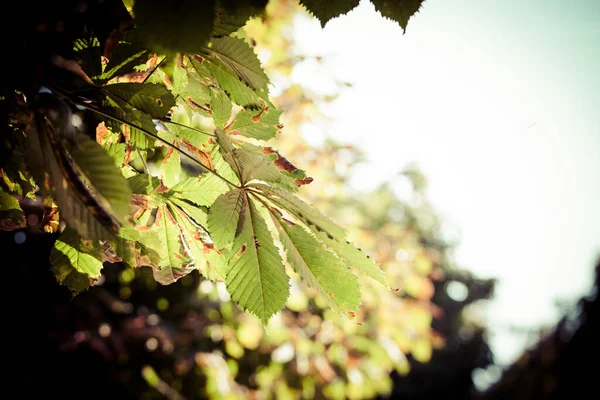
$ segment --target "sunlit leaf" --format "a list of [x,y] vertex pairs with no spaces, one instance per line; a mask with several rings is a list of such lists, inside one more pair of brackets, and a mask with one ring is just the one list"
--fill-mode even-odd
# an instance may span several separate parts
[[330,238],[325,232],[315,232],[318,237],[340,257],[349,265],[368,276],[369,276],[386,287],[389,287],[383,271],[374,263],[373,259],[357,248],[351,243],[347,241],[343,241],[341,242]]
[[269,82],[268,78],[264,72],[256,55],[251,47],[241,39],[230,37],[214,38],[209,44],[208,48],[209,53],[223,64],[228,67],[246,84],[251,88],[255,90],[266,89]]
[[244,109],[237,114],[231,126],[227,129],[229,132],[236,133],[246,136],[262,140],[268,140],[274,137],[280,128],[279,123],[279,119],[281,112],[271,107],[267,106],[261,110]]
[[360,288],[356,276],[345,266],[341,260],[332,253],[323,248],[321,244],[309,233],[299,225],[286,221],[273,211],[272,216],[277,228],[280,240],[286,252],[289,264],[307,283],[311,287],[317,290],[319,294],[336,313],[347,316],[353,316],[360,303]]
[[231,101],[225,93],[221,90],[214,90],[214,88],[211,92],[212,94],[211,107],[213,114],[213,116],[216,127],[222,129],[229,120],[231,115],[232,107]]
[[209,231],[214,242],[219,249],[224,249],[232,243],[236,235],[238,229],[238,223],[241,211],[244,204],[245,195],[243,191],[238,189],[234,189],[218,197],[210,209],[209,215],[207,220]]
[[154,232],[160,241],[161,247],[157,249],[161,258],[159,269],[154,271],[155,279],[162,284],[169,284],[176,281],[196,269],[191,263],[183,243],[183,237],[177,222],[166,205],[161,205],[158,210],[153,228]]
[[308,204],[296,196],[282,189],[269,187],[261,184],[253,184],[250,186],[255,187],[267,195],[268,200],[280,207],[284,209],[304,223],[312,229],[326,234],[337,240],[344,241],[347,234],[345,230],[339,226],[329,218],[323,214],[316,208]]
[[78,293],[89,288],[91,282],[99,277],[102,266],[102,261],[93,256],[84,250],[81,238],[74,229],[66,229],[56,241],[50,255],[50,262],[54,273],[58,281],[76,293]]
[[102,91],[113,99],[116,98],[149,115],[155,118],[159,118],[164,117],[175,104],[173,94],[163,85],[151,83],[115,83],[103,87]]
[[219,178],[212,174],[205,174],[198,177],[187,178],[173,186],[169,192],[169,194],[184,200],[188,200],[200,206],[208,206],[212,205],[218,196],[228,191],[228,186]]
[[87,179],[89,185],[93,187],[95,193],[105,209],[114,217],[123,222],[126,220],[130,213],[131,190],[127,182],[123,176],[119,168],[115,166],[113,159],[98,143],[90,139],[86,136],[82,135],[79,139],[76,149],[71,154],[76,165]]
[[194,261],[194,265],[205,278],[215,281],[223,281],[226,273],[226,260],[222,252],[215,248],[213,244],[208,239],[206,233],[203,233],[202,229],[196,226],[188,219],[187,214],[178,209],[175,215],[185,239],[187,247]]
[[283,307],[289,295],[289,282],[283,264],[266,223],[246,193],[240,191],[242,202],[234,243],[228,254],[228,268],[225,281],[228,291],[235,302],[245,310],[257,316],[264,324]]

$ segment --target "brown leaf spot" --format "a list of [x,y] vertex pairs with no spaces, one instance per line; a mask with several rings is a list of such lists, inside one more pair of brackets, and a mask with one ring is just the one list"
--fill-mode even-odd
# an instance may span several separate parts
[[123,165],[127,165],[131,160],[133,147],[129,145],[127,145],[125,151],[125,157],[124,155]]
[[188,97],[187,99],[193,106],[202,110],[207,113],[212,115],[212,110],[200,104],[195,102],[191,97]]
[[136,194],[132,194],[131,204],[135,206],[137,206],[144,210],[148,209],[148,199],[146,195]]
[[258,123],[260,120],[264,112],[268,111],[268,107],[266,107],[257,114],[251,117],[251,119],[254,123]]
[[353,311],[349,311],[347,312],[348,316],[351,316],[349,317],[353,318],[355,317],[355,313]]
[[183,145],[194,155],[195,155],[200,162],[207,167],[212,170],[214,170],[214,167],[210,153],[204,150],[199,149],[186,141],[182,141]]
[[259,242],[255,236],[253,236],[255,248],[258,249],[260,247],[260,243]]
[[96,140],[100,145],[104,145],[106,141],[105,138],[107,138],[110,134],[110,132],[107,127],[106,127],[104,122],[101,122],[96,128]]
[[161,180],[159,185],[155,190],[156,193],[163,193],[168,191],[170,189],[164,185],[162,180]]
[[332,292],[330,292],[327,294],[331,297],[335,297],[334,296]]
[[162,164],[166,164],[167,163],[169,159],[172,155],[174,151],[174,149],[170,147],[166,154],[163,160],[162,159]]
[[196,61],[199,61],[197,62],[201,63],[205,60],[201,57],[202,56],[196,55],[194,57]]
[[313,178],[311,177],[307,177],[303,179],[296,179],[295,181],[296,185],[300,187],[300,186],[309,184],[313,182]]
[[240,251],[235,255],[238,257],[240,257],[246,252],[247,248],[246,244],[243,244],[240,249]]

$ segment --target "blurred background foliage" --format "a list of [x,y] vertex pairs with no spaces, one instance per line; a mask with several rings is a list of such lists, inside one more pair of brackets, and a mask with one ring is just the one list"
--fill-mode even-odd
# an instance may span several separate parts
[[[330,94],[310,92],[289,79],[294,68],[308,58],[295,52],[290,28],[296,14],[307,12],[293,0],[270,1],[265,19],[252,20],[239,35],[252,43],[274,85],[273,102],[282,112],[283,132],[269,144],[315,180],[299,194],[349,230],[351,240],[380,264],[393,290],[388,292],[366,277],[362,279],[363,291],[362,305],[356,316],[359,324],[336,316],[302,281],[294,278],[287,306],[264,328],[254,316],[242,312],[230,301],[224,286],[191,274],[168,286],[157,285],[150,269],[123,268],[118,264],[105,264],[102,277],[92,289],[71,299],[66,289],[54,284],[43,258],[51,246],[52,235],[33,237],[14,249],[20,278],[37,288],[38,297],[16,296],[23,309],[18,317],[22,333],[16,333],[15,342],[21,351],[16,360],[24,395],[36,393],[59,394],[62,398],[114,396],[121,398],[302,399],[362,399],[400,395],[404,398],[467,398],[474,390],[471,377],[474,370],[491,364],[492,356],[485,338],[485,324],[477,307],[492,295],[494,281],[476,279],[454,264],[452,252],[455,245],[443,234],[443,224],[427,200],[427,180],[415,166],[399,172],[395,182],[385,183],[372,192],[357,192],[347,183],[355,165],[365,160],[360,148],[326,139],[321,146],[310,145],[301,134],[302,125],[325,117],[319,113],[320,106],[336,98]],[[351,89],[351,82],[338,82],[338,93]],[[406,189],[401,199],[391,186],[400,185]]]

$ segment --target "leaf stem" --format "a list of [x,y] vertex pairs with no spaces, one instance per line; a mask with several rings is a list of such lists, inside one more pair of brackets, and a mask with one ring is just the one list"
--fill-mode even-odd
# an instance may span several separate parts
[[207,136],[216,137],[216,135],[208,132],[203,131],[199,129],[183,124],[176,122],[163,118],[157,118],[160,122],[165,123],[171,124],[189,129],[194,131],[200,133],[207,135]]

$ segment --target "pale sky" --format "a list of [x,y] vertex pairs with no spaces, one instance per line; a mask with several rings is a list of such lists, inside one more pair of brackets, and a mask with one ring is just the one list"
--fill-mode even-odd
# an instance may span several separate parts
[[319,90],[334,89],[326,74],[355,84],[333,105],[323,110],[331,120],[305,129],[308,138],[317,142],[326,135],[355,144],[366,151],[370,161],[359,169],[354,186],[367,189],[397,174],[407,164],[415,161],[429,179],[428,197],[449,226],[461,234],[456,256],[458,264],[481,277],[497,277],[500,281],[486,315],[490,326],[490,340],[498,363],[511,363],[525,346],[525,337],[512,335],[503,326],[512,325],[535,328],[542,324],[554,324],[560,316],[553,302],[562,298],[574,304],[580,296],[590,293],[595,262],[600,254],[600,1],[516,0],[426,0],[420,13],[411,19],[405,35],[397,25],[381,18],[370,3],[363,0],[360,6],[346,16],[330,21],[323,30],[315,19],[299,18],[294,25],[296,41],[304,53],[324,56],[325,67],[306,62],[294,72],[293,79]]

